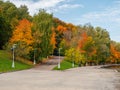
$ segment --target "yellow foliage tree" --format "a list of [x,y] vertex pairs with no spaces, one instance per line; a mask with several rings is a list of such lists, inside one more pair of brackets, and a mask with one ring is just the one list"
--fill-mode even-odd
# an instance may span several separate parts
[[85,64],[86,60],[85,62],[85,58],[84,54],[83,54],[78,50],[74,48],[69,48],[71,49],[66,50],[65,55],[65,60],[72,62],[75,62],[77,64],[82,65],[80,64]]

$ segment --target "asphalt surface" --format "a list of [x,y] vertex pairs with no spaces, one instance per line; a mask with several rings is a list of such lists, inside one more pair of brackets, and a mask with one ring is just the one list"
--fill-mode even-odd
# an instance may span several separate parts
[[[0,74],[0,90],[120,90],[120,73],[115,70],[109,69],[105,69],[99,67],[101,66],[91,66],[75,68],[64,71],[56,71],[48,69],[46,68],[50,67],[49,65],[44,68],[44,65],[39,67],[39,66],[32,69],[20,71],[15,72],[7,73]],[[51,67],[53,67],[53,64],[51,63]],[[53,60],[59,60],[57,58]],[[42,67],[43,69],[39,68]],[[57,61],[54,61],[55,62]]]
[[32,69],[39,70],[51,70],[56,66],[58,65],[59,60],[60,60],[60,61],[63,60],[64,57],[60,57],[61,58],[59,59],[59,57],[60,56],[55,56],[53,57],[42,64],[38,65],[37,65]]

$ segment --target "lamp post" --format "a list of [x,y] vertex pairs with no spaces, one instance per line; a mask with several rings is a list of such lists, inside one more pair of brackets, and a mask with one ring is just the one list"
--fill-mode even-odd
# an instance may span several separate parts
[[35,65],[36,63],[35,56],[35,52],[36,50],[34,48],[34,60],[33,64]]
[[14,49],[16,48],[16,44],[13,44],[12,48],[13,54],[13,59],[12,64],[12,68],[15,68],[15,64],[14,60],[15,58],[15,54]]
[[60,69],[60,50],[63,48],[59,48],[59,58],[58,65],[58,69]]
[[73,59],[72,62],[73,60],[72,66],[74,69],[74,59],[73,55],[74,57],[74,53],[72,53],[72,59]]

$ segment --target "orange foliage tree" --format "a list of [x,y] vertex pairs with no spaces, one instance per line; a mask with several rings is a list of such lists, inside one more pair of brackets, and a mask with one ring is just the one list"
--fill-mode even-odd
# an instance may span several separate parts
[[77,47],[81,52],[85,53],[85,50],[83,50],[83,47],[86,42],[88,37],[85,31],[84,33],[82,33],[81,37],[78,43],[78,47]]
[[111,63],[118,63],[120,59],[120,52],[116,50],[115,46],[112,44],[111,43],[110,48],[111,56],[110,57]]
[[16,26],[16,28],[13,32],[13,36],[11,37],[10,42],[11,45],[16,44],[17,44],[17,47],[19,48],[17,48],[19,56],[23,56],[29,53],[29,51],[33,48],[31,46],[33,42],[33,36],[32,38],[31,28],[32,24],[26,19],[22,19],[24,20],[20,20],[18,26]]
[[57,28],[57,30],[61,33],[65,32],[67,30],[66,27],[62,26],[63,25],[58,25]]
[[56,47],[56,45],[55,47],[56,43],[56,37],[55,39],[56,35],[56,34],[53,30],[51,37],[51,42],[50,42],[54,50]]

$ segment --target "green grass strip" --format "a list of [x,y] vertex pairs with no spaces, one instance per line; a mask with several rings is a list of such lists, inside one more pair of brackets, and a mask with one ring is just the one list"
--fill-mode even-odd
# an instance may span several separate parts
[[[67,61],[63,60],[60,65],[61,66],[60,69],[58,69],[58,66],[54,67],[53,70],[65,70],[68,69],[73,68],[72,65],[72,63]],[[75,64],[75,67],[77,67],[79,66]]]

